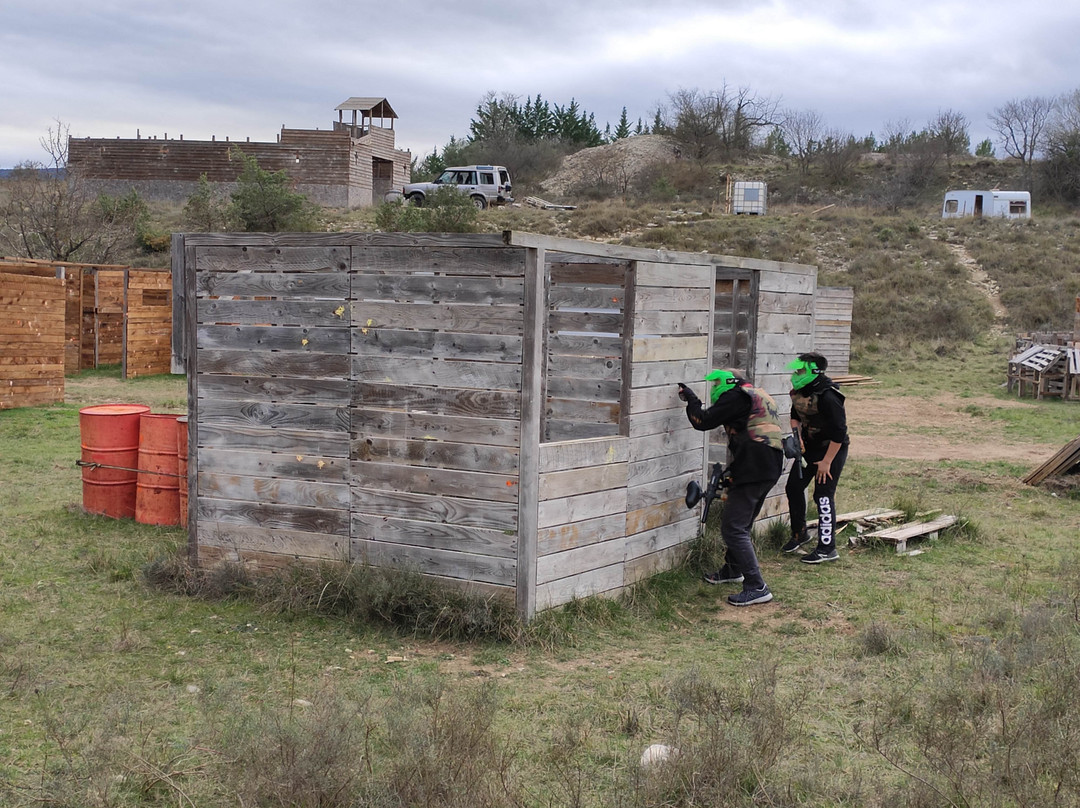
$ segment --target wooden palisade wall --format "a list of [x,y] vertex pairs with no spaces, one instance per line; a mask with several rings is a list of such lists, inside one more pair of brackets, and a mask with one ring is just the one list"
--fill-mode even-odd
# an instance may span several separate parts
[[822,287],[818,286],[814,312],[814,348],[829,360],[828,374],[833,376],[846,375],[850,369],[850,348],[853,302],[853,289],[849,287]]
[[170,373],[171,368],[172,346],[172,291],[171,272],[167,270],[129,269],[124,270],[122,378]]
[[211,564],[227,560],[264,567],[304,560],[335,559],[414,569],[488,593],[513,597],[523,617],[576,597],[617,590],[673,564],[698,530],[698,513],[684,507],[686,482],[703,477],[709,454],[707,436],[689,428],[674,385],[683,380],[705,395],[703,379],[709,368],[736,360],[787,408],[788,360],[811,345],[814,268],[699,254],[674,254],[510,233],[501,235],[337,234],[174,236],[174,271],[181,273],[189,396],[189,536],[194,559]]
[[65,281],[59,278],[0,272],[0,409],[46,404],[64,401],[65,294]]

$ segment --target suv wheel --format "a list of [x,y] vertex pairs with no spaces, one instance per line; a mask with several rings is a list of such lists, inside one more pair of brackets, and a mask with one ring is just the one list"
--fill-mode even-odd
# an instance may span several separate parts
[[424,202],[424,196],[419,193],[410,194],[407,198],[407,201],[411,202],[414,206],[422,206]]
[[479,210],[484,210],[487,206],[487,201],[485,197],[480,195],[473,195],[471,199],[475,207]]

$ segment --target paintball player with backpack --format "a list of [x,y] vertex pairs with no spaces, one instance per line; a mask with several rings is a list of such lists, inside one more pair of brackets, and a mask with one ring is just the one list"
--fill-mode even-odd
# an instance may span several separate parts
[[718,571],[703,576],[707,584],[743,583],[743,590],[726,598],[733,606],[748,606],[772,601],[773,596],[761,575],[751,538],[751,527],[761,509],[767,495],[782,473],[783,459],[781,427],[775,402],[765,391],[755,387],[738,371],[713,370],[704,379],[713,383],[710,392],[711,406],[706,410],[694,392],[681,383],[677,394],[686,404],[687,417],[694,428],[705,432],[723,426],[728,438],[727,495],[721,518],[721,535],[726,546],[725,564]]
[[828,361],[819,352],[802,353],[787,366],[792,372],[791,406],[790,419],[793,434],[802,438],[803,454],[808,467],[804,470],[793,464],[785,489],[788,502],[792,537],[782,549],[787,553],[793,553],[810,539],[806,526],[806,505],[805,490],[810,482],[815,482],[813,495],[818,511],[818,535],[816,548],[799,559],[805,564],[818,564],[837,560],[839,556],[835,545],[836,487],[848,455],[849,441],[843,395],[836,384],[824,374]]

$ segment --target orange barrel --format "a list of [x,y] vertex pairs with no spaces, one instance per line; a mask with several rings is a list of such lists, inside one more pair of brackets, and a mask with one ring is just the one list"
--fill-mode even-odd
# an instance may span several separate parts
[[84,463],[99,463],[103,466],[84,465],[82,469],[83,491],[83,507],[87,512],[118,518],[131,518],[135,516],[140,423],[142,414],[151,411],[149,406],[138,404],[108,404],[80,408],[81,458]]
[[179,486],[179,524],[186,528],[188,524],[188,482],[187,478],[188,444],[188,416],[182,416],[177,419],[177,472],[180,476],[178,480]]
[[177,446],[177,420],[180,415],[144,413],[140,416],[139,457],[135,518],[138,523],[156,525],[179,525],[179,488]]

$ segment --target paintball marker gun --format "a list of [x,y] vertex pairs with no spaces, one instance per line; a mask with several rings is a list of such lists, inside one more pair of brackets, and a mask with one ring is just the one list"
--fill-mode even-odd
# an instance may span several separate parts
[[700,501],[704,499],[704,505],[700,520],[703,525],[707,522],[709,512],[712,501],[717,497],[721,489],[727,487],[729,482],[725,475],[725,471],[722,463],[716,462],[712,467],[709,481],[706,490],[702,491],[700,485],[695,481],[690,481],[687,485],[685,501],[687,507],[692,508]]
[[802,480],[803,462],[803,458],[801,438],[799,428],[793,429],[791,436],[787,436],[782,439],[784,455],[789,458],[794,458],[797,477],[800,481]]

